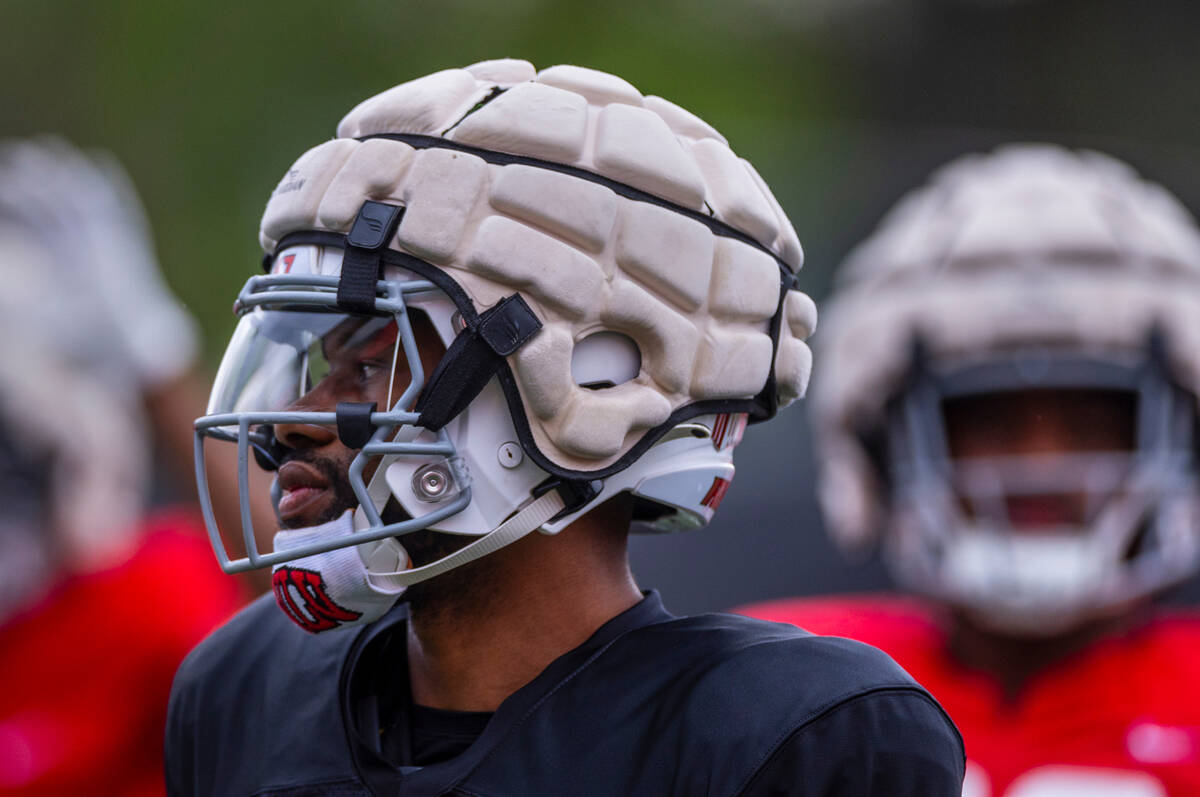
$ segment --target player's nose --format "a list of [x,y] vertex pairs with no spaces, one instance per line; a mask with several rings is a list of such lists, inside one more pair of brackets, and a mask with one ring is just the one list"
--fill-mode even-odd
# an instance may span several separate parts
[[275,438],[285,447],[293,449],[309,449],[322,447],[337,439],[337,435],[333,430],[319,425],[299,423],[281,423],[274,425]]
[[[277,441],[287,448],[296,449],[308,449],[319,448],[337,440],[337,433],[333,428],[310,423],[295,422],[293,423],[275,423],[274,428],[274,435]],[[286,408],[285,412],[330,412],[334,410],[331,402],[321,401],[320,389],[312,391],[298,399]]]

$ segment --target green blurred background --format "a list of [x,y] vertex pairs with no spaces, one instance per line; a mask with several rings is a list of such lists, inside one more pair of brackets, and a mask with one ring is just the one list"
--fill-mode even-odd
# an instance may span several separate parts
[[[232,326],[231,303],[242,282],[259,267],[256,233],[260,211],[278,178],[301,152],[331,135],[338,118],[358,101],[411,77],[492,57],[521,56],[540,66],[571,62],[618,73],[646,93],[660,94],[692,110],[726,134],[735,150],[755,163],[791,217],[809,256],[801,284],[816,297],[824,296],[834,264],[900,194],[949,157],[1012,140],[1048,140],[1109,151],[1175,191],[1192,209],[1200,208],[1200,109],[1195,84],[1200,75],[1200,4],[1190,0],[780,0],[569,3],[533,0],[211,2],[200,4],[137,0],[103,3],[0,0],[1,136],[58,131],[81,145],[108,148],[125,163],[145,198],[168,281],[203,324],[208,364],[215,365]],[[784,413],[771,436],[752,431],[739,454],[739,477],[713,527],[682,540],[644,540],[635,547],[635,565],[644,581],[661,585],[678,610],[705,609],[781,594],[878,586],[886,582],[877,567],[846,569],[816,529],[803,412]]]
[[0,47],[7,62],[3,89],[4,134],[59,131],[80,143],[111,148],[129,168],[147,203],[168,280],[203,322],[210,357],[217,355],[230,326],[230,299],[258,261],[256,234],[259,215],[271,188],[298,154],[331,136],[339,118],[359,101],[404,80],[443,68],[501,56],[525,57],[540,66],[570,61],[622,74],[645,92],[664,95],[708,118],[776,182],[793,188],[785,197],[790,207],[812,205],[794,163],[816,164],[815,152],[792,152],[798,132],[829,109],[832,81],[818,52],[760,10],[757,24],[730,5],[566,4],[520,0],[505,2],[312,2],[301,2],[184,4],[145,1],[102,3],[9,2]]

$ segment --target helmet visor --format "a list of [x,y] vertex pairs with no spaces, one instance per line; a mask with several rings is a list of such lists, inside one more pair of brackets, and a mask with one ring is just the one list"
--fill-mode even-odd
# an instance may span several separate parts
[[307,312],[257,308],[242,317],[217,374],[207,411],[208,415],[247,412],[275,412],[293,409],[332,410],[334,405],[322,406],[322,396],[335,401],[374,401],[382,408],[390,408],[412,381],[406,359],[402,364],[400,354],[401,341],[394,317],[358,316],[332,312]]

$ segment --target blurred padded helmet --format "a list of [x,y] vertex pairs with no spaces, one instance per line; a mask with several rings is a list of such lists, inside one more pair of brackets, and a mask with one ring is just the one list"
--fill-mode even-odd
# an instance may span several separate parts
[[[221,565],[232,572],[427,529],[479,537],[466,554],[416,570],[406,568],[403,550],[382,556],[399,586],[425,579],[537,529],[553,534],[599,503],[623,491],[636,495],[643,530],[670,531],[706,524],[733,476],[732,450],[747,422],[764,420],[804,393],[812,358],[804,341],[817,322],[812,300],[792,287],[803,256],[792,227],[758,174],[705,122],[661,98],[643,95],[619,77],[571,65],[538,70],[523,60],[499,60],[436,73],[393,88],[359,104],[338,124],[337,137],[305,153],[285,174],[267,205],[260,230],[267,274],[250,279],[237,301],[241,322],[221,366],[207,416],[197,422],[198,454],[206,437],[238,442],[243,469],[250,449],[268,463],[279,455],[270,424],[301,422],[337,427],[342,441],[359,452],[349,472],[359,504],[355,533],[341,541],[260,555],[244,528],[249,556],[233,562],[217,544]],[[395,323],[393,362],[404,357],[413,379],[383,406],[300,413],[287,409],[321,379],[312,369],[315,345],[357,319],[374,319],[376,333]],[[429,319],[447,349],[434,374],[422,373],[408,314],[416,309]],[[499,529],[548,494],[556,500],[548,517],[533,512],[518,531]],[[407,519],[385,523],[380,513],[392,501]]]
[[[109,156],[81,152],[58,138],[0,142],[0,311],[0,489],[0,558],[7,572],[0,590],[0,612],[47,587],[59,570],[90,572],[110,567],[127,557],[135,546],[148,485],[149,448],[141,392],[145,374],[104,304],[111,296],[143,296],[155,286],[130,285],[131,258],[140,258],[157,270],[144,228],[141,208],[126,178]],[[155,349],[146,359],[162,365],[157,375],[189,364],[193,341],[182,335]],[[97,286],[107,276],[123,276],[101,290]],[[126,314],[142,305],[131,299]]]
[[[1191,216],[1172,196],[1111,157],[1044,145],[1009,145],[991,154],[962,157],[934,173],[928,184],[902,199],[871,236],[847,257],[828,307],[818,354],[829,364],[810,397],[820,471],[819,496],[829,530],[846,549],[863,548],[882,536],[885,559],[901,583],[965,609],[982,623],[1016,634],[1048,635],[1120,609],[1191,574],[1197,564],[1198,528],[1193,429],[1200,370],[1200,235]],[[950,459],[942,403],[955,398],[1039,389],[1122,391],[1136,401],[1133,452]],[[1019,530],[1006,512],[1008,497],[1067,493],[1086,495],[1087,512],[1080,523]]]

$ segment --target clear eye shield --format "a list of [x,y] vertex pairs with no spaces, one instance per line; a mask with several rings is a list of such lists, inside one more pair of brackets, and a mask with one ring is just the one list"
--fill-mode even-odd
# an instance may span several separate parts
[[[259,553],[249,505],[251,454],[263,469],[276,470],[289,455],[288,429],[308,447],[337,439],[355,454],[349,466],[349,483],[368,524],[353,535],[355,544],[401,535],[428,527],[462,510],[471,500],[466,476],[455,466],[457,451],[444,429],[432,430],[420,425],[415,404],[427,381],[410,312],[412,303],[441,294],[431,282],[404,274],[375,282],[376,293],[370,312],[347,312],[339,297],[340,275],[322,273],[321,248],[308,246],[308,252],[284,253],[274,273],[249,279],[234,306],[241,317],[217,375],[206,415],[195,423],[196,470],[202,509],[218,559],[225,572],[236,573],[344,547],[329,540],[282,552]],[[215,520],[206,471],[206,439],[237,445],[237,477],[245,558],[230,559]],[[380,515],[390,493],[383,478],[373,478],[399,457],[418,457],[436,466],[439,492],[428,513],[386,525]],[[277,510],[281,506],[278,480],[272,493]]]

